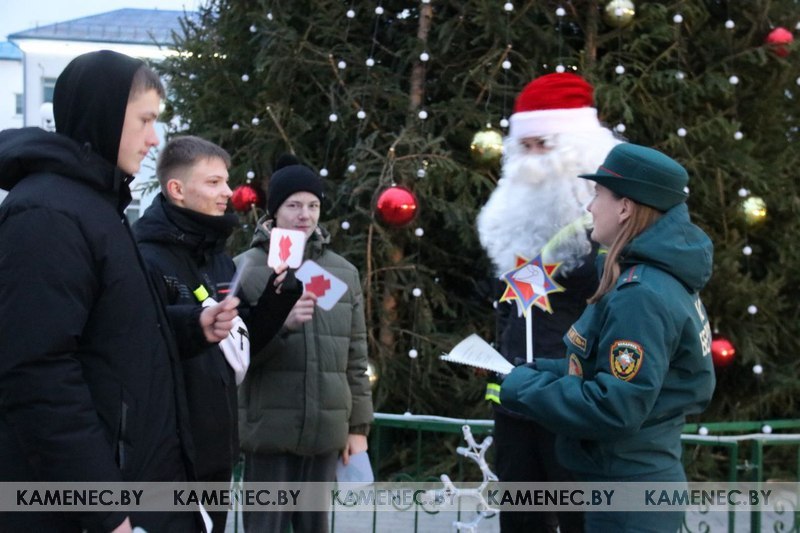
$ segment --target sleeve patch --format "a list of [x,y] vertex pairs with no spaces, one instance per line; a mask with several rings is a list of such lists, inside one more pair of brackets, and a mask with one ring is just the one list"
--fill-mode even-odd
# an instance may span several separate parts
[[644,351],[641,345],[635,342],[626,340],[617,340],[612,343],[610,350],[610,368],[613,375],[618,378],[624,381],[630,381],[640,371],[643,361]]

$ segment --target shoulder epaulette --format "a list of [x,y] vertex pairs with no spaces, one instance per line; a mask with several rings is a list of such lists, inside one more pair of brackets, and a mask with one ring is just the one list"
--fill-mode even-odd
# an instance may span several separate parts
[[616,286],[618,288],[631,284],[640,283],[646,267],[640,263],[629,268],[622,272],[618,279]]

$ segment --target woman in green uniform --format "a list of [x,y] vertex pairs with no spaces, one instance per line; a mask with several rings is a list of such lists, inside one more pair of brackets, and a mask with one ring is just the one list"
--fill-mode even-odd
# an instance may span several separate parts
[[[613,149],[595,174],[580,176],[597,182],[595,196],[588,209],[593,218],[592,239],[609,250],[598,258],[602,281],[584,313],[565,335],[566,359],[537,359],[534,365],[517,367],[502,381],[501,405],[533,418],[560,435],[557,444],[558,459],[580,480],[594,482],[686,482],[681,462],[681,432],[686,415],[702,412],[711,399],[715,380],[710,352],[711,330],[699,294],[711,275],[713,246],[707,235],[690,221],[686,204],[688,175],[683,166],[656,150],[624,142]],[[651,531],[676,532],[684,514],[655,512],[631,513],[593,512],[586,515],[586,531]]]

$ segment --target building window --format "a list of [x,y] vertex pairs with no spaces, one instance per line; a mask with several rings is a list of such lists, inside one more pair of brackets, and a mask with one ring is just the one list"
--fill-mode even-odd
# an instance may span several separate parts
[[43,91],[43,103],[53,103],[54,86],[55,88],[56,78],[44,78],[42,83]]
[[23,113],[23,95],[18,93],[15,93],[15,114],[18,115],[22,115]]

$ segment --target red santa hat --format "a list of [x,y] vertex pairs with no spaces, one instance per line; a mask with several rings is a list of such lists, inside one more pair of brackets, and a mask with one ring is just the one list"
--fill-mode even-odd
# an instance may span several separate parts
[[518,96],[515,102],[514,111],[510,118],[509,136],[514,138],[539,137],[557,133],[589,131],[601,127],[593,99],[593,87],[580,76],[569,73],[555,73],[542,76],[529,83]]

